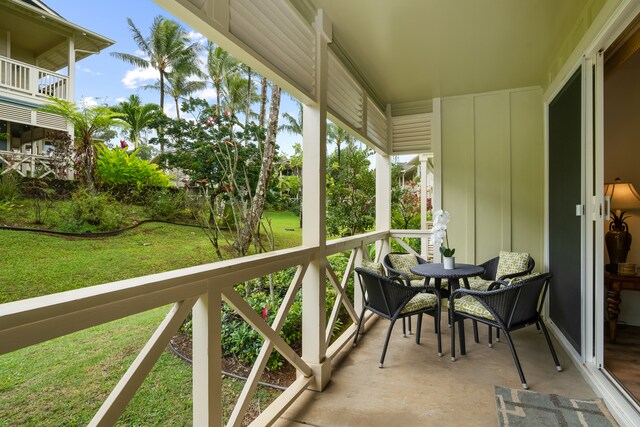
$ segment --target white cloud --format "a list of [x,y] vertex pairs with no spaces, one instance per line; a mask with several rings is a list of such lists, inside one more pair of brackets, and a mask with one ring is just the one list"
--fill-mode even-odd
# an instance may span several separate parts
[[118,103],[120,103],[128,100],[127,99],[126,97],[119,97],[114,100]]
[[137,56],[142,57],[146,59],[148,59],[148,58],[145,53],[145,52],[139,49],[134,52],[134,54]]
[[152,83],[156,81],[159,77],[158,71],[152,68],[139,68],[139,67],[132,70],[128,70],[122,80],[123,85],[127,88],[134,89],[139,87],[146,83]]
[[95,71],[87,67],[83,67],[82,65],[76,64],[76,70],[87,73],[93,75],[98,76],[102,75],[102,73],[97,71]]
[[192,95],[191,96],[195,98],[201,98],[205,99],[209,101],[215,100],[216,96],[216,92],[215,88],[206,88],[196,92]]
[[194,31],[190,31],[187,35],[187,37],[193,44],[193,42],[198,43],[205,43],[206,39],[203,35],[199,33]]
[[165,98],[164,112],[167,116],[175,118],[176,116],[176,111],[175,104],[171,98]]
[[78,102],[79,106],[83,107],[84,108],[90,108],[94,107],[98,105],[98,101],[93,97],[84,97],[79,101]]

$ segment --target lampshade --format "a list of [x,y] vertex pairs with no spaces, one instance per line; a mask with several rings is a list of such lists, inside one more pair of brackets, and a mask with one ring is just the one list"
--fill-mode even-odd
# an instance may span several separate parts
[[631,182],[622,182],[618,177],[614,183],[609,183],[605,184],[605,195],[610,197],[611,210],[619,210],[640,209],[640,196]]

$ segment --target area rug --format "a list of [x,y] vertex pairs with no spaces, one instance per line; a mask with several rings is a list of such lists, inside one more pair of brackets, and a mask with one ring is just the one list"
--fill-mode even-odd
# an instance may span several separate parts
[[546,394],[523,390],[518,390],[495,386],[495,393],[498,422],[501,427],[568,426],[601,427],[618,426],[601,399],[587,400],[574,399],[552,394]]

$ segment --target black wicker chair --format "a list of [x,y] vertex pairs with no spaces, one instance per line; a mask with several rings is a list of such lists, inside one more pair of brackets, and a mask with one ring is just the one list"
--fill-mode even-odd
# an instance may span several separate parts
[[528,264],[526,270],[521,271],[516,273],[504,275],[500,277],[496,277],[500,258],[496,257],[489,260],[479,265],[485,269],[484,273],[478,278],[492,282],[497,280],[504,281],[514,278],[530,274],[535,266],[535,262],[533,258],[529,256]]
[[[400,276],[408,286],[425,286],[425,282],[424,278],[411,280],[410,276],[406,272],[398,270],[394,267],[392,261],[391,263],[390,255],[408,255],[408,253],[400,252],[392,252],[384,256],[382,266],[387,270],[389,276]],[[429,262],[415,254],[416,264],[424,264]],[[411,319],[409,316],[407,319],[409,336],[412,332],[412,326]],[[406,335],[406,327],[405,320],[403,317],[403,335]],[[442,297],[448,297],[448,290],[440,293]],[[439,324],[434,324],[434,331],[438,333]]]
[[[502,330],[506,338],[524,389],[528,388],[511,336],[509,332],[531,325],[538,325],[543,331],[558,372],[562,370],[548,332],[543,320],[540,315],[546,291],[552,276],[548,273],[535,276],[514,284],[508,285],[502,281],[491,285],[492,290],[486,291],[471,290],[462,288],[452,292],[449,302],[450,317],[452,321],[451,340],[451,358],[455,362],[455,330],[457,322],[459,328],[460,350],[462,355],[466,353],[464,338],[464,319],[468,318]],[[491,329],[488,336],[491,343]]]
[[[393,252],[386,255],[383,259],[383,266],[388,272],[389,276],[400,276],[404,279],[408,286],[412,285],[409,275],[405,272],[400,271],[395,269],[390,259],[389,255],[406,255],[406,253],[398,252]],[[416,264],[424,264],[429,262],[416,255]]]
[[[421,323],[423,314],[428,314],[435,317],[438,323],[440,318],[440,299],[436,290],[432,288],[412,286],[406,286],[398,276],[390,277],[383,276],[362,268],[356,268],[364,297],[364,306],[359,321],[355,336],[353,345],[356,346],[359,334],[366,310],[370,310],[382,317],[391,321],[386,337],[379,365],[382,369],[392,330],[397,319],[414,315],[418,316],[416,339],[416,343],[420,344]],[[442,356],[441,340],[440,333],[437,333],[438,356]],[[414,299],[419,297],[420,304]],[[415,304],[416,307],[411,307],[410,303]]]
[[[479,278],[486,282],[505,281],[530,274],[535,266],[535,260],[529,255],[527,268],[522,271],[510,274],[503,275],[499,277],[496,277],[499,264],[500,257],[495,257],[479,265],[485,269],[484,273]],[[479,340],[477,325],[477,322],[473,322],[474,336],[474,340],[477,344]],[[486,286],[473,287],[473,280],[471,288],[477,290],[488,290],[490,283],[486,283]],[[496,335],[496,340],[500,341],[500,333],[498,328]],[[489,327],[489,332],[491,335],[491,327]]]

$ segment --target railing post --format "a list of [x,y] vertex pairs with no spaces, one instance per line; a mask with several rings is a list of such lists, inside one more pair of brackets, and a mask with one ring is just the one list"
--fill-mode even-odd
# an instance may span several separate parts
[[[376,155],[376,231],[389,231],[391,228],[391,160],[389,155],[378,153]],[[390,239],[387,237],[377,242],[376,249],[377,257],[381,260],[390,250]]]
[[331,363],[326,357],[327,343],[325,338],[326,316],[326,139],[327,87],[327,45],[331,40],[331,24],[321,9],[315,19],[317,54],[317,79],[316,84],[317,104],[313,106],[305,105],[303,109],[303,199],[302,203],[303,229],[302,242],[304,246],[318,247],[315,256],[304,277],[302,288],[303,319],[302,348],[302,358],[313,370],[314,379],[309,388],[320,391],[325,387],[331,377]]
[[192,317],[193,332],[192,336],[193,342],[193,426],[220,426],[222,422],[222,414],[221,397],[222,393],[221,370],[221,292],[211,290],[206,294],[202,295],[195,304]]
[[[354,309],[359,316],[362,311],[364,305],[363,296],[362,290],[359,284],[359,280],[358,273],[354,271],[353,273],[354,285]],[[359,248],[353,248],[356,252],[354,266],[357,267],[361,267],[363,259],[367,259],[364,255],[364,251],[368,250],[366,244],[362,243]]]

